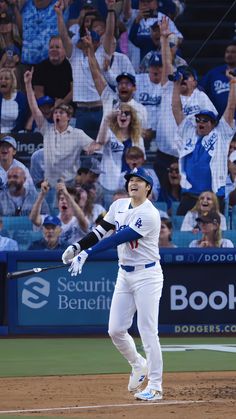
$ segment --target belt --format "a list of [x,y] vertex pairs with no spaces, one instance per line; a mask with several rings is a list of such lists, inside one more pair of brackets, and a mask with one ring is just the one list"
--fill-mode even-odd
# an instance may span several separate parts
[[144,269],[152,267],[156,265],[156,262],[152,262],[144,265],[133,266],[125,265],[120,265],[121,268],[127,272],[131,272]]

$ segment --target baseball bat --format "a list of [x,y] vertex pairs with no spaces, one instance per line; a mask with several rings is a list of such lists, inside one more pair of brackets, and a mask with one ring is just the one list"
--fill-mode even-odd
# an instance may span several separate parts
[[18,271],[12,272],[7,273],[7,279],[17,279],[26,276],[36,273],[44,272],[50,270],[61,268],[67,266],[64,264],[60,264],[60,265],[44,267],[43,268],[37,267],[31,269]]

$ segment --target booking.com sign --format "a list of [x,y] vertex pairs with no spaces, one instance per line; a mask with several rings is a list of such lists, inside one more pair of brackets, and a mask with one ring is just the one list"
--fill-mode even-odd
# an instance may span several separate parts
[[22,291],[22,304],[32,309],[40,309],[45,306],[48,302],[48,298],[50,293],[50,283],[41,277],[31,277],[31,278],[25,281],[24,283],[24,287]]

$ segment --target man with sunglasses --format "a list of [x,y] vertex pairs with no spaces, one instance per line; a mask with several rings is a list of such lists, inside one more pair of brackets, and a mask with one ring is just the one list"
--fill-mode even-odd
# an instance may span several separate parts
[[178,157],[177,142],[177,125],[173,116],[171,103],[172,99],[174,80],[181,76],[180,93],[180,97],[183,113],[185,117],[191,117],[197,113],[202,109],[207,109],[216,113],[216,109],[206,94],[198,89],[198,78],[195,69],[187,65],[181,65],[174,69],[170,45],[170,41],[172,34],[170,29],[169,20],[164,17],[159,25],[160,29],[160,34],[162,57],[161,90],[161,100],[159,108],[159,117],[157,121],[156,132],[157,132],[156,141],[158,148],[154,164],[154,168],[161,183],[164,187],[166,176],[166,170],[173,160],[173,156]]
[[110,113],[114,109],[118,109],[120,104],[121,103],[125,103],[133,107],[136,111],[138,115],[142,128],[145,129],[147,128],[147,111],[145,107],[134,99],[134,95],[136,90],[136,80],[134,75],[128,72],[123,72],[119,74],[116,78],[117,87],[116,88],[116,92],[109,86],[102,74],[101,69],[95,55],[95,53],[90,35],[88,33],[83,39],[87,46],[87,52],[88,60],[92,76],[98,93],[101,98],[103,106],[103,117]]
[[180,97],[181,91],[182,75],[174,82],[174,86],[172,100],[172,109],[178,128],[179,139],[176,144],[179,157],[179,164],[181,176],[182,196],[177,212],[178,215],[183,215],[194,206],[200,193],[206,190],[213,191],[218,196],[221,213],[224,209],[225,188],[227,173],[227,162],[229,145],[235,131],[234,115],[236,104],[236,78],[228,72],[227,75],[230,82],[230,91],[226,108],[224,113],[219,121],[215,113],[207,109],[200,110],[195,116],[195,121],[191,118],[185,117],[184,114]]

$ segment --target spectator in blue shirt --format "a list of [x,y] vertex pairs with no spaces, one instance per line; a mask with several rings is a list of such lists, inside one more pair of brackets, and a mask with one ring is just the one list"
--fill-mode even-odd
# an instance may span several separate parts
[[[230,42],[227,46],[225,50],[224,58],[225,64],[219,66],[212,69],[200,80],[199,84],[202,86],[216,108],[220,116],[224,113],[227,103],[230,88],[229,81],[227,76],[226,71],[236,71],[236,40]],[[235,117],[236,119],[236,112]]]

